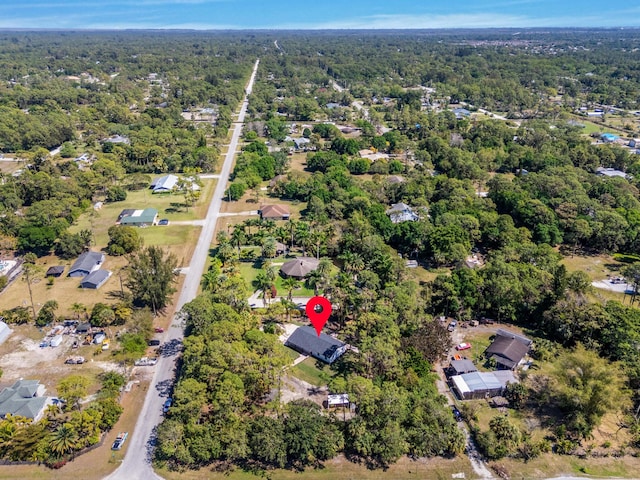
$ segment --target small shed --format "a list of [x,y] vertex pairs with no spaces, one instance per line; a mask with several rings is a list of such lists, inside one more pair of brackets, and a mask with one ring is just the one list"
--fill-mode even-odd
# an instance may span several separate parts
[[342,394],[329,394],[327,402],[328,408],[335,407],[349,407],[350,405],[349,396],[346,392]]
[[276,244],[276,255],[281,255],[286,253],[287,251],[287,247],[284,243],[278,242]]
[[64,271],[65,267],[63,266],[51,266],[53,267],[49,267],[45,274],[46,277],[60,277]]
[[468,373],[477,372],[477,368],[471,360],[465,359],[459,360],[453,360],[450,362],[449,371],[451,375],[460,375]]
[[86,322],[78,325],[75,330],[76,333],[83,334],[87,333],[91,328],[91,324],[88,322]]
[[4,321],[0,321],[0,344],[4,342],[10,335],[12,331]]

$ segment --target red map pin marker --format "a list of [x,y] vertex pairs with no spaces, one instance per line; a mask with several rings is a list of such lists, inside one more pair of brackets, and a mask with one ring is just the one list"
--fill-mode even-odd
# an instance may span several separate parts
[[315,329],[319,338],[321,332],[329,317],[332,309],[330,301],[326,298],[321,296],[315,296],[308,301],[306,305],[306,313]]

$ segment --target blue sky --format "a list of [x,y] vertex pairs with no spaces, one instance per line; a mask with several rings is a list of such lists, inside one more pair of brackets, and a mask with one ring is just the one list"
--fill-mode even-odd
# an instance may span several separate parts
[[640,5],[637,1],[551,0],[313,0],[62,0],[0,0],[0,28],[42,28],[137,29],[152,28],[175,29],[333,29],[432,28],[543,27],[593,27],[640,26]]

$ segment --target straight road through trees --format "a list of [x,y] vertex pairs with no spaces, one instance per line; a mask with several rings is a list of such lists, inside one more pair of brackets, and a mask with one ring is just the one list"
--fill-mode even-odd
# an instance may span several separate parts
[[[128,446],[125,457],[120,467],[107,477],[107,480],[161,479],[152,469],[152,459],[155,436],[154,431],[162,419],[163,404],[169,396],[175,377],[176,362],[184,334],[182,327],[174,321],[165,336],[165,344],[168,348],[164,349],[160,359],[155,367],[154,375]],[[255,63],[238,116],[238,121],[231,126],[232,134],[230,145],[220,173],[220,180],[217,184],[205,221],[190,263],[176,307],[178,313],[183,305],[196,297],[219,216],[226,185],[228,181],[241,132],[248,104],[248,96],[251,92],[259,64],[259,58]]]

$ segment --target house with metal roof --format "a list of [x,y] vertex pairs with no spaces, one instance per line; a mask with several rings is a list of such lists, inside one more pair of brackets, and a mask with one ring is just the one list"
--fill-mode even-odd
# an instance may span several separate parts
[[103,143],[125,144],[130,144],[131,142],[129,138],[125,136],[119,135],[114,135],[104,140],[103,139]]
[[84,277],[97,270],[98,270],[104,261],[105,255],[99,252],[93,252],[89,251],[81,254],[68,271],[68,277]]
[[[172,193],[174,189],[178,184],[180,180],[178,176],[170,174],[156,178],[150,185],[153,194],[164,193]],[[187,178],[186,180],[191,182],[191,189],[195,191],[200,190],[200,186],[196,183],[193,178]]]
[[310,326],[303,326],[297,328],[289,337],[286,341],[285,345],[305,355],[310,355],[317,359],[329,364],[333,363],[336,360],[346,351],[346,344],[326,334],[322,333],[318,336],[314,328]]
[[178,176],[170,174],[163,176],[159,177],[153,180],[150,186],[153,194],[160,193],[171,193],[178,182]]
[[503,394],[508,383],[518,383],[518,381],[511,371],[498,371],[494,372],[473,372],[454,376],[450,379],[452,387],[459,398],[463,400],[488,398],[498,396]]
[[120,220],[120,225],[131,226],[149,226],[157,224],[158,211],[154,208],[147,208],[143,210],[134,210],[131,214],[123,216]]
[[620,138],[620,137],[614,134],[610,133],[603,133],[600,135],[601,141],[609,143],[614,142]]
[[419,216],[413,209],[413,208],[406,204],[401,202],[392,205],[390,209],[385,212],[390,218],[393,223],[399,223],[407,221],[415,221],[419,220]]
[[452,110],[457,119],[461,119],[466,117],[470,117],[471,113],[468,109],[464,108],[456,108]]
[[50,398],[43,396],[46,388],[36,380],[18,380],[10,387],[4,388],[0,394],[0,417],[4,418],[8,414],[15,416],[20,416],[37,421],[41,418],[47,405],[50,404]]
[[4,321],[0,321],[0,344],[4,342],[10,335],[12,331]]
[[609,168],[599,167],[596,170],[596,174],[600,176],[613,177],[629,178],[631,176],[624,172],[610,167]]
[[111,276],[112,272],[107,270],[98,269],[85,277],[80,284],[81,288],[97,289],[101,287]]
[[529,351],[532,341],[525,337],[499,328],[495,337],[490,346],[486,349],[485,353],[488,358],[494,358],[499,369],[514,370],[522,361]]

